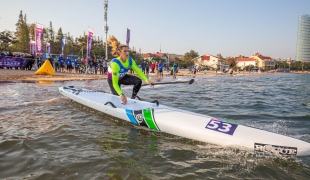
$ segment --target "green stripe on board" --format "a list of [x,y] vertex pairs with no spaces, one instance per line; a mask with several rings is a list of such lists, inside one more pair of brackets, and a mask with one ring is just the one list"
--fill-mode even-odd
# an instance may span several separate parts
[[157,130],[159,130],[154,121],[152,113],[152,109],[150,108],[146,109],[143,109],[143,114],[145,121],[150,129]]

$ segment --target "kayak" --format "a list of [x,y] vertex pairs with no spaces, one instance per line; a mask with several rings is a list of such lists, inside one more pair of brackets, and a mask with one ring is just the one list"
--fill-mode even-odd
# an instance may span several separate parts
[[112,95],[104,92],[74,87],[74,86],[58,87],[59,92],[68,98],[81,104],[104,113],[129,122],[136,125],[144,126],[155,131],[160,131],[186,138],[221,146],[238,147],[245,148],[258,154],[267,154],[287,156],[310,156],[310,143],[301,140],[286,136],[250,127],[229,122],[209,116],[178,109],[163,105],[157,101],[149,102],[132,99],[128,99],[127,105],[122,104],[119,96]]

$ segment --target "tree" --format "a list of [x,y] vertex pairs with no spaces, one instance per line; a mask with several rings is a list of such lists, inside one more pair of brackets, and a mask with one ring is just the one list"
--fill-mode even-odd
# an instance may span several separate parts
[[226,64],[228,64],[230,68],[235,69],[233,70],[237,70],[238,69],[237,64],[238,63],[237,58],[231,57],[226,57]]
[[35,31],[36,25],[37,24],[34,23],[30,24],[28,28],[29,30],[29,39],[34,40],[35,40]]
[[249,65],[245,66],[244,70],[246,71],[250,71],[253,67],[254,69],[254,65],[250,64],[252,65]]
[[54,46],[56,47],[53,47],[54,51],[52,52],[61,53],[61,48],[62,38],[64,34],[63,35],[62,28],[60,27],[57,33]]
[[77,48],[79,49],[78,53],[79,51],[78,55],[83,58],[87,56],[85,56],[87,50],[86,46],[87,42],[87,35],[86,37],[85,33],[84,31],[84,35],[79,37],[78,39],[77,37]]
[[218,55],[217,53],[217,58],[222,59],[224,58],[222,56],[220,52]]
[[55,39],[55,34],[52,24],[51,20],[50,22],[50,25],[49,25],[47,33],[48,33],[48,39],[49,43],[52,43],[50,44],[54,43]]
[[64,51],[64,55],[67,54],[73,54],[73,38],[70,34],[70,32],[68,32],[66,36],[66,42]]
[[91,55],[97,59],[104,59],[105,55],[105,48],[103,46],[102,38],[101,40],[98,35],[97,39],[95,36],[93,37],[92,46]]
[[29,31],[29,25],[27,23],[27,16],[25,13],[24,18],[24,20],[22,28],[23,45],[23,52],[27,52],[29,45],[30,40]]
[[185,53],[183,61],[181,62],[179,66],[181,66],[185,67],[185,68],[193,65],[194,64],[193,59],[199,56],[198,52],[193,51],[195,50],[190,50],[189,52]]
[[173,59],[174,64],[175,63],[180,64],[182,61],[180,58],[176,57]]
[[[281,61],[277,62],[279,68],[289,68],[290,65],[285,61]],[[299,65],[301,67],[298,63],[296,64],[299,68]]]
[[154,57],[151,59],[158,62],[159,60],[163,60],[163,58],[155,56],[156,57]]
[[142,64],[143,60],[142,56],[140,55],[142,54],[140,54],[135,51],[130,50],[129,52],[129,56],[134,59],[137,65]]
[[12,45],[16,40],[14,36],[12,31],[6,30],[1,32],[0,33],[0,50],[2,51],[7,50],[11,51],[12,49]]
[[29,35],[29,26],[28,28],[26,13],[24,17],[22,11],[20,11],[19,17],[17,22],[16,25],[16,30],[14,34],[15,34],[16,40],[14,44],[13,45],[13,50],[16,51],[22,51],[26,52],[28,48],[28,44],[30,40]]

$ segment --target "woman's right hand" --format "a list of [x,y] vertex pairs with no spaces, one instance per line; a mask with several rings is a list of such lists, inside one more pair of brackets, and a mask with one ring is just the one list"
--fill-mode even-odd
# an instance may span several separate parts
[[120,96],[121,100],[124,105],[127,104],[127,99],[125,95],[123,94],[121,95]]

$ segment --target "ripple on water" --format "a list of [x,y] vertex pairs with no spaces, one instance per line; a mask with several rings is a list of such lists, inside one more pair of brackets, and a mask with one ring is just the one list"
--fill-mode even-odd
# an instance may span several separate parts
[[[31,83],[16,83],[8,85],[1,85],[0,90],[5,95],[0,97],[0,178],[5,179],[20,179],[24,178],[35,179],[107,179],[112,178],[135,179],[204,179],[208,178],[213,179],[307,179],[310,175],[310,157],[293,158],[273,157],[258,157],[250,152],[239,147],[221,147],[203,143],[164,133],[155,132],[108,116],[69,100],[58,93],[57,86],[72,85],[87,88],[105,90],[109,91],[106,81],[71,81],[59,83],[42,85]],[[290,136],[310,142],[309,121],[310,117],[309,110],[309,80],[308,76],[285,75],[252,75],[229,77],[231,76],[204,76],[196,77],[193,85],[176,84],[153,89],[142,89],[138,95],[148,101],[156,99],[162,104],[186,110],[209,115],[222,119]],[[128,88],[123,91],[129,95],[132,89]]]

